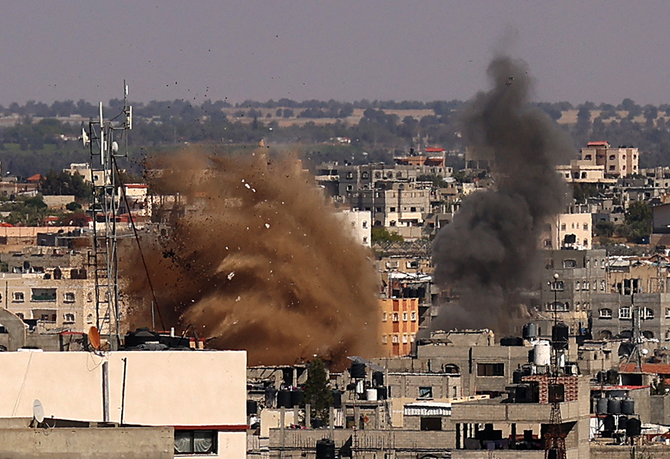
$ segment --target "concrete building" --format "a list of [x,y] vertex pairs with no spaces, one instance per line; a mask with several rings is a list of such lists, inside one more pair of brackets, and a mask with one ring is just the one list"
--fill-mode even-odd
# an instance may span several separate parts
[[114,352],[101,354],[85,352],[31,352],[0,352],[0,363],[4,370],[0,376],[0,418],[32,418],[34,400],[39,400],[44,408],[45,419],[60,419],[77,421],[174,428],[174,455],[186,454],[209,457],[244,457],[246,444],[245,385],[246,352],[240,351],[144,351]]
[[604,165],[593,164],[592,161],[576,160],[571,160],[569,165],[557,165],[556,170],[564,179],[567,183],[604,184],[616,184],[616,179],[610,178],[606,178]]
[[583,213],[578,209],[574,209],[580,212],[572,213],[559,214],[553,219],[547,223],[540,237],[541,247],[545,249],[557,249],[566,248],[582,250],[592,248],[592,222],[593,218],[591,213]]
[[422,184],[410,183],[380,182],[374,190],[365,190],[358,193],[355,206],[359,209],[372,212],[372,218],[375,226],[382,226],[394,230],[404,227],[421,226],[424,221],[424,215],[430,211],[430,187]]
[[625,176],[639,173],[639,153],[637,148],[627,147],[612,148],[608,142],[604,141],[589,142],[586,148],[581,149],[581,160],[594,165],[604,166],[606,175],[610,177],[625,177]]
[[371,247],[371,229],[372,225],[371,216],[371,212],[367,211],[353,210],[343,210],[337,214],[342,217],[344,225],[344,230],[349,231],[354,239],[359,243],[367,247]]
[[391,357],[407,356],[411,353],[419,327],[420,312],[419,311],[419,298],[394,298],[380,299],[379,301],[381,312],[380,341],[383,355]]

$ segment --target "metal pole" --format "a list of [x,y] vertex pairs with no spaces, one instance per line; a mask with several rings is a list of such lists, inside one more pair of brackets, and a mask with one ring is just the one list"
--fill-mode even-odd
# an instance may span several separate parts
[[107,360],[102,363],[102,387],[103,409],[103,422],[108,423],[110,422],[109,395],[109,363]]
[[122,359],[124,364],[123,368],[122,391],[121,404],[120,425],[123,425],[124,421],[125,407],[126,383],[127,369],[127,358]]

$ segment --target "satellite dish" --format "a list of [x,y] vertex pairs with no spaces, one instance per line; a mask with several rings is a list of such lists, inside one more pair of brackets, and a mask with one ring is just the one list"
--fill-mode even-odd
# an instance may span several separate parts
[[39,399],[35,399],[33,405],[33,416],[34,418],[38,423],[42,423],[44,420],[44,409],[42,404]]
[[95,350],[99,350],[100,348],[100,335],[98,330],[96,326],[91,326],[89,331],[88,338],[91,345]]

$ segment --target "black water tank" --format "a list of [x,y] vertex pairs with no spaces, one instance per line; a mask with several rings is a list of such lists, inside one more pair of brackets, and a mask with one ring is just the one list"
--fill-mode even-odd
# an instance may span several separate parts
[[378,400],[386,400],[388,397],[388,390],[386,386],[381,386],[377,388],[378,396]]
[[627,416],[619,416],[617,421],[618,425],[618,430],[626,430],[628,418]]
[[608,401],[608,413],[613,414],[620,414],[621,412],[621,399],[609,398]]
[[518,385],[515,389],[515,403],[532,403],[532,392],[530,386],[525,384],[521,384],[523,385]]
[[291,399],[291,391],[285,390],[280,390],[277,395],[277,407],[280,408],[282,407],[287,408],[292,408]]
[[631,415],[635,413],[635,403],[634,399],[630,398],[623,398],[621,404],[621,411],[622,413],[627,415]]
[[335,459],[335,444],[333,440],[325,439],[316,441],[316,459]]
[[610,414],[611,415],[607,415],[604,419],[604,430],[612,431],[615,430],[615,420],[614,416]]
[[637,418],[629,418],[626,424],[626,433],[627,437],[638,437],[641,433],[641,421]]
[[374,384],[374,386],[378,387],[384,385],[384,373],[380,371],[375,371],[372,376],[372,380]]
[[336,408],[341,408],[342,406],[342,392],[338,389],[333,389],[332,391],[333,403],[333,407]]
[[500,340],[500,346],[508,347],[519,346],[523,346],[523,339],[519,337],[509,336],[505,337]]
[[537,338],[538,334],[537,332],[537,328],[536,324],[532,323],[528,323],[523,326],[522,333],[523,338],[528,340]]
[[523,372],[524,374],[523,370],[519,369],[513,371],[513,384],[520,384],[524,375]]
[[291,396],[291,406],[300,406],[302,403],[304,399],[304,391],[300,389],[298,389],[290,392]]
[[351,377],[351,378],[358,379],[364,379],[366,375],[366,368],[365,364],[353,362],[349,370]]
[[259,403],[255,400],[247,400],[247,415],[256,414],[257,414],[258,404]]
[[552,327],[552,344],[555,349],[567,349],[568,345],[569,333],[569,328],[566,324],[562,323],[558,323]]
[[605,383],[606,382],[610,384],[618,384],[619,374],[617,370],[607,370],[606,376],[607,376]]

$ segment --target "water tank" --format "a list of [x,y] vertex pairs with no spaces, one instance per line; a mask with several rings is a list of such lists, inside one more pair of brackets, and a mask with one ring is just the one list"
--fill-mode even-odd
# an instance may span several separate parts
[[333,389],[332,391],[333,403],[333,407],[336,408],[341,408],[342,406],[342,392],[338,389]]
[[641,433],[641,421],[636,418],[629,418],[626,424],[626,433],[627,437],[638,437]]
[[514,370],[513,375],[513,384],[520,384],[524,375],[524,371],[520,369],[516,369],[518,370]]
[[607,410],[608,402],[606,398],[598,398],[596,404],[596,413],[599,414],[606,414]]
[[515,403],[532,403],[532,392],[530,386],[526,384],[522,384],[515,387]]
[[382,386],[377,388],[378,395],[378,399],[381,400],[386,400],[388,397],[388,390],[386,386]]
[[365,364],[353,362],[349,370],[351,377],[352,378],[357,379],[361,379],[365,378],[366,374],[366,368]]
[[299,389],[298,390],[294,390],[290,392],[291,396],[291,406],[300,406],[302,403],[304,399],[304,391]]
[[618,384],[619,376],[619,374],[617,370],[607,370],[606,376],[607,374],[606,382],[610,384],[614,384],[614,385]]
[[384,373],[381,371],[375,371],[372,376],[372,380],[375,386],[383,386],[384,384]]
[[377,389],[373,388],[371,389],[367,389],[366,392],[366,400],[371,401],[377,401]]
[[522,331],[522,335],[524,339],[529,339],[527,340],[536,339],[538,335],[537,331],[537,328],[536,324],[532,323],[527,323],[529,324],[524,325]]
[[621,399],[609,398],[608,401],[608,413],[611,414],[620,414],[621,412]]
[[568,345],[569,333],[569,328],[566,324],[562,323],[558,323],[552,327],[552,343],[555,349],[567,349]]
[[277,395],[277,407],[280,408],[282,407],[286,408],[290,408],[292,407],[291,400],[291,392],[287,390],[280,390]]
[[335,444],[333,440],[325,439],[316,441],[316,459],[335,459]]
[[602,384],[607,382],[607,373],[604,371],[598,371],[596,377],[597,382]]
[[500,340],[500,346],[506,347],[517,346],[523,346],[523,339],[519,337],[509,336],[505,337]]
[[622,413],[627,415],[631,415],[635,413],[635,403],[634,399],[630,398],[624,398],[621,402],[621,411]]
[[615,420],[614,416],[610,414],[611,415],[607,415],[604,419],[604,430],[611,431],[615,430]]
[[551,359],[551,350],[549,342],[544,340],[539,342],[534,345],[534,365],[550,365]]
[[617,422],[618,426],[618,430],[626,430],[628,418],[627,416],[618,416]]
[[258,402],[255,400],[247,400],[247,415],[256,414],[257,414],[258,406]]

